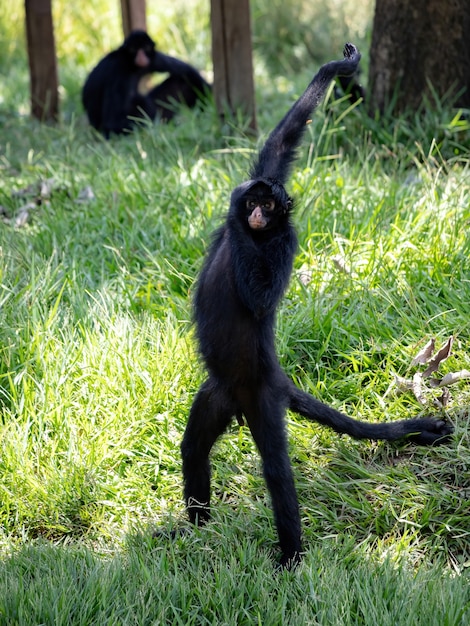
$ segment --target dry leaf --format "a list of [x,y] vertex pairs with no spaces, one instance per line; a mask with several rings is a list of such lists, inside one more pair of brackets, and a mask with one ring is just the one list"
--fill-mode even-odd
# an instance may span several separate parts
[[17,214],[14,218],[4,218],[4,222],[11,224],[16,228],[20,228],[26,225],[30,217],[31,211],[37,209],[37,204],[33,201],[19,207]]
[[470,378],[470,370],[461,370],[461,371],[449,373],[444,376],[439,382],[439,387],[449,386],[449,385],[457,383],[461,380]]
[[50,178],[45,180],[40,181],[38,192],[39,197],[49,199],[51,196],[53,189],[56,184],[54,178]]
[[412,391],[417,401],[424,406],[427,403],[426,396],[430,394],[431,389],[442,389],[442,394],[439,398],[431,396],[428,401],[432,401],[434,405],[440,408],[446,407],[450,400],[451,396],[448,386],[465,379],[470,379],[470,370],[465,369],[447,374],[441,378],[434,377],[430,378],[431,374],[438,370],[440,363],[450,356],[453,343],[455,337],[450,336],[445,345],[431,358],[435,343],[434,339],[430,340],[413,359],[412,365],[430,363],[424,372],[416,372],[411,380],[394,374],[395,384],[400,392]]
[[401,393],[412,390],[413,388],[413,381],[410,379],[405,378],[395,374],[394,377],[395,381],[395,385],[396,385],[399,392]]
[[305,264],[303,264],[299,270],[298,269],[297,275],[300,282],[305,286],[306,286],[310,284],[312,280],[313,272],[311,268],[310,268]]
[[422,374],[423,377],[429,377],[433,373],[438,370],[440,363],[449,357],[451,350],[454,338],[452,335],[448,340],[446,344],[439,350],[431,360],[428,367]]
[[81,190],[78,195],[76,201],[78,203],[87,203],[92,201],[95,199],[95,195],[91,187],[92,186],[87,186]]
[[332,260],[337,269],[338,269],[342,272],[349,275],[351,274],[351,270],[347,267],[347,264],[345,258],[341,255],[338,254],[333,257]]
[[417,373],[413,376],[413,380],[412,389],[413,393],[420,404],[425,405],[426,403],[426,399],[422,391],[422,377],[421,373]]
[[445,407],[449,403],[450,397],[450,391],[446,388],[444,388],[442,394],[440,398],[434,398],[434,404],[440,409]]
[[432,355],[434,351],[435,347],[435,339],[431,338],[421,351],[414,357],[411,363],[412,367],[418,364],[424,364],[428,362]]
[[16,191],[12,192],[12,197],[36,196],[39,199],[46,199],[50,198],[53,189],[56,183],[54,178],[47,178],[33,183],[26,187]]

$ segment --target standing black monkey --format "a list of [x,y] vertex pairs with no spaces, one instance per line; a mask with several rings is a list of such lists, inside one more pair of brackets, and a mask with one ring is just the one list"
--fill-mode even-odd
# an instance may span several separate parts
[[286,408],[355,438],[394,440],[406,436],[415,442],[424,445],[444,441],[453,430],[445,422],[428,418],[396,421],[392,423],[369,423],[355,420],[327,406],[296,387],[281,369],[275,353],[273,328],[276,308],[289,280],[298,239],[289,218],[294,204],[284,188],[295,153],[311,113],[319,103],[332,79],[337,75],[353,75],[361,56],[353,44],[345,44],[344,59],[323,65],[303,94],[270,135],[251,171],[251,178],[233,191],[226,223],[217,231],[200,276],[195,296],[195,321],[200,350],[209,374],[194,400],[181,446],[184,478],[184,493],[190,519],[195,524],[203,523],[209,518],[210,486],[209,453],[215,441],[225,430],[235,415],[241,423],[244,416],[262,457],[264,476],[270,492],[282,555],[281,564],[288,567],[299,560],[302,548],[299,509],[287,448],[284,415]]
[[[193,108],[197,101],[209,93],[210,87],[196,69],[184,62],[155,50],[155,44],[146,32],[137,30],[131,33],[120,47],[106,55],[90,73],[83,87],[82,100],[91,125],[104,134],[107,139],[111,133],[122,133],[131,130],[135,122],[133,118],[148,118],[153,120],[158,116],[167,122],[175,116],[175,103],[181,103]],[[170,74],[168,78],[145,94],[139,93],[139,84],[144,77],[155,72],[165,72]]]

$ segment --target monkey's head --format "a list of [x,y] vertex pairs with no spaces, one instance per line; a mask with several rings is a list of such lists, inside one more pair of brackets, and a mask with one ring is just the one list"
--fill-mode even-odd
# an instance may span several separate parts
[[136,30],[131,32],[125,40],[122,47],[135,67],[140,68],[144,68],[150,65],[151,61],[155,54],[155,43],[145,31],[140,30]]
[[256,179],[244,182],[232,192],[229,216],[242,222],[245,227],[254,231],[268,231],[286,221],[293,207],[293,203],[282,184],[274,180],[268,179]]

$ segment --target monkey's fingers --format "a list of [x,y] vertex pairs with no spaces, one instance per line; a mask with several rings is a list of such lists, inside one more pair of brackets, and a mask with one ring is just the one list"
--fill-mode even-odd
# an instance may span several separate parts
[[355,61],[357,58],[361,56],[357,48],[354,44],[348,42],[348,43],[345,44],[343,52],[344,58],[350,60]]

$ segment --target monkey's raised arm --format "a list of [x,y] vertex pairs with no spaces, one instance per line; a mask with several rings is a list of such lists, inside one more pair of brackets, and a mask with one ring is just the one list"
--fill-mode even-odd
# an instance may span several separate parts
[[250,173],[252,179],[264,178],[275,180],[283,184],[287,181],[290,171],[290,167],[296,155],[296,149],[299,145],[306,127],[309,118],[322,99],[331,81],[337,76],[351,76],[356,72],[361,56],[356,47],[350,43],[346,43],[343,51],[344,59],[339,61],[332,61],[322,66],[301,96],[271,133],[259,155],[258,160],[253,166]]

